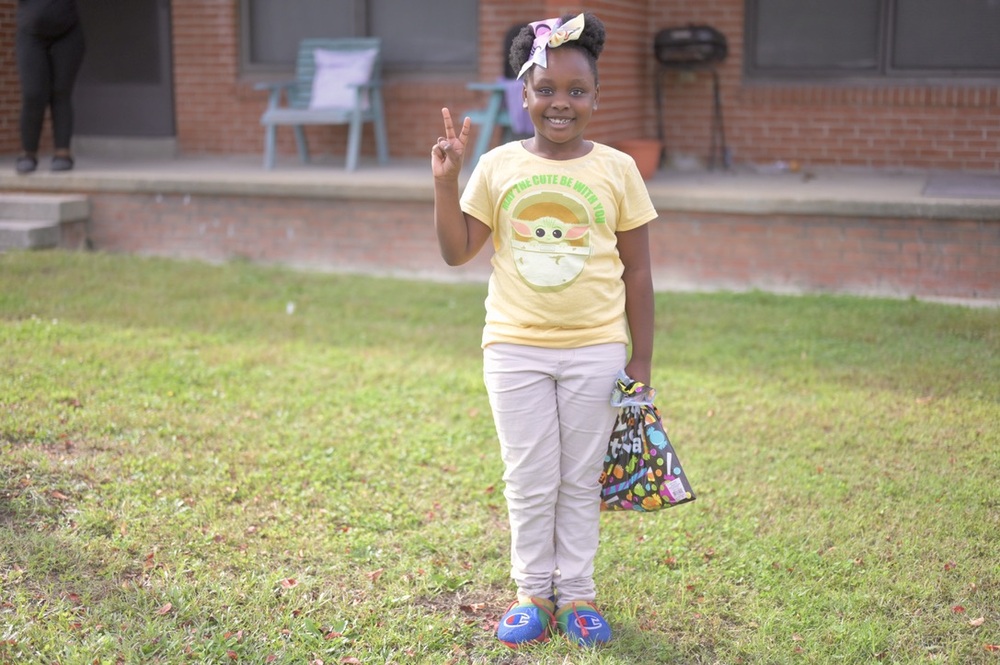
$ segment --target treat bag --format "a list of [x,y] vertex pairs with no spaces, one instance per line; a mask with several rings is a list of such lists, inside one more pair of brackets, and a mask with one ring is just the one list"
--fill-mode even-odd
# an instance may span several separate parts
[[657,408],[651,403],[621,407],[612,432],[601,478],[602,509],[612,511],[629,511],[650,512],[692,501],[695,496],[679,459],[668,438]]

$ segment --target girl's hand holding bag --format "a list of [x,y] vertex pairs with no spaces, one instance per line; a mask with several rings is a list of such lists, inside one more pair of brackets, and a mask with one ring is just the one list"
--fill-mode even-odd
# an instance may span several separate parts
[[668,438],[659,413],[654,404],[655,390],[639,382],[632,381],[624,372],[620,372],[611,400],[612,405],[620,408],[611,436],[601,479],[602,510],[650,512],[692,501],[695,497],[681,464]]

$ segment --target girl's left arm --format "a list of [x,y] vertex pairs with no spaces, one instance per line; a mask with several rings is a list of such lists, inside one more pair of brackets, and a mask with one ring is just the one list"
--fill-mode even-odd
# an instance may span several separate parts
[[650,386],[654,330],[654,301],[649,250],[648,223],[637,228],[617,233],[617,247],[624,266],[623,279],[625,287],[626,299],[625,309],[631,341],[631,355],[625,370],[629,377]]

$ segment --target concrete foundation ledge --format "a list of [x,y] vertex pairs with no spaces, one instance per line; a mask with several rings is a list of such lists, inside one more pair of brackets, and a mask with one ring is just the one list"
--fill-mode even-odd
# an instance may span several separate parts
[[[0,171],[0,191],[83,193],[95,192],[270,197],[313,199],[432,202],[433,183],[428,164],[415,160],[395,160],[382,167],[372,159],[362,160],[358,170],[348,173],[340,162],[292,163],[270,171],[261,168],[259,156],[236,156],[179,157],[168,159],[79,156],[75,170],[63,173],[37,173],[26,177]],[[658,210],[764,215],[788,214],[860,217],[1000,220],[1000,191],[995,198],[963,196],[960,188],[954,196],[935,195],[927,186],[934,173],[898,173],[870,170],[817,169],[795,173],[767,173],[737,167],[723,171],[659,171],[645,183]]]

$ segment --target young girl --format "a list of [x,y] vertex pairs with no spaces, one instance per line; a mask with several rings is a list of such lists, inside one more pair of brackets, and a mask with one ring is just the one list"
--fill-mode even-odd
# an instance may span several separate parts
[[[479,160],[460,198],[458,180],[471,127],[467,117],[457,135],[448,109],[442,109],[445,133],[432,148],[436,229],[443,258],[450,265],[461,265],[477,254],[492,234],[494,252],[483,335],[484,375],[500,443],[511,534],[512,575],[518,596],[500,620],[496,637],[511,647],[546,639],[555,627],[581,646],[609,641],[612,632],[595,604],[594,561],[599,541],[600,475],[615,415],[609,399],[619,370],[636,380],[650,384],[653,331],[653,296],[646,224],[657,216],[634,162],[625,154],[582,137],[599,100],[597,61],[605,40],[604,25],[589,13],[532,23],[513,42],[509,59],[524,83],[523,100],[534,126],[533,138],[496,147]],[[632,352],[626,363],[628,341]]]

